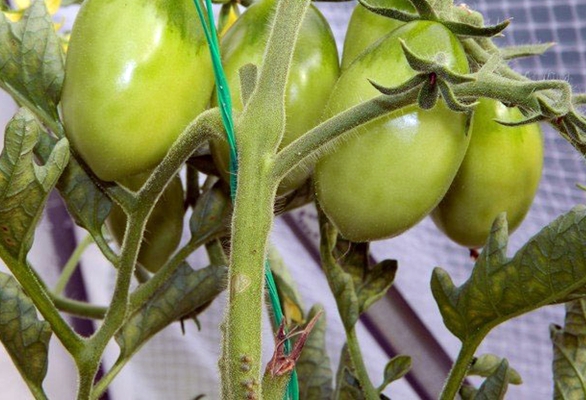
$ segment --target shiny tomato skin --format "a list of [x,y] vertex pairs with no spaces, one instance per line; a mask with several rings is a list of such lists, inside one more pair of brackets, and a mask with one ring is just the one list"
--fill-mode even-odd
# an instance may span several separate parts
[[[297,41],[287,84],[285,105],[286,121],[285,133],[279,148],[284,147],[315,126],[319,122],[332,89],[339,75],[339,63],[335,39],[326,19],[314,6],[310,6],[303,23]],[[234,109],[242,110],[239,69],[246,64],[251,63],[261,67],[271,25],[270,21],[276,4],[275,0],[261,0],[248,8],[230,28],[222,39],[221,47],[224,66],[231,93]],[[284,178],[279,187],[278,194],[284,194],[298,188],[309,176],[312,168],[305,166],[294,170]],[[226,142],[212,142],[212,154],[225,180],[229,177],[228,149]]]
[[472,138],[466,155],[458,173],[447,194],[431,215],[434,222],[450,239],[463,246],[470,248],[482,247],[485,243],[495,218],[503,211],[507,213],[509,232],[513,232],[521,223],[529,210],[539,185],[543,164],[543,139],[539,123],[517,127],[506,127],[494,121],[494,119],[509,121],[521,120],[523,116],[517,108],[509,108],[496,100],[481,99],[475,110],[471,126]]
[[[335,145],[332,152],[322,157],[316,165],[314,177],[317,198],[323,210],[345,238],[357,242],[377,240],[398,235],[413,226],[431,212],[447,191],[465,154],[469,141],[466,131],[466,115],[448,110],[440,101],[434,109],[427,111],[411,106],[374,120],[356,129],[346,138]],[[458,39],[441,24],[420,20],[400,27],[361,55],[340,77],[327,106],[328,117],[381,94],[368,82],[368,78],[384,86],[395,86],[411,78],[416,73],[409,66],[400,45],[400,37],[416,54],[441,60],[448,68],[460,73],[468,73],[468,66],[465,53]]]
[[210,57],[192,0],[166,0],[152,1],[130,0],[85,0],[74,24],[68,49],[61,107],[66,134],[76,151],[99,178],[105,181],[113,181],[139,173],[152,168],[159,163],[180,133],[208,104],[214,81]]
[[[168,185],[156,204],[148,219],[137,261],[150,272],[155,273],[162,267],[178,247],[182,236],[185,209],[184,208],[184,191],[180,178],[176,175]],[[107,223],[111,233],[118,244],[122,244],[126,227],[127,220],[126,215],[118,205],[114,205],[108,218]],[[129,189],[134,191],[139,190],[151,173],[147,172],[123,179],[122,184]]]
[[[371,45],[395,29],[403,25],[404,22],[379,15],[372,12],[360,4],[357,4],[352,13],[348,26],[345,38],[341,66],[343,71],[366,49]],[[401,11],[413,13],[415,12],[413,5],[407,0],[377,0],[368,2],[375,6],[391,6]]]

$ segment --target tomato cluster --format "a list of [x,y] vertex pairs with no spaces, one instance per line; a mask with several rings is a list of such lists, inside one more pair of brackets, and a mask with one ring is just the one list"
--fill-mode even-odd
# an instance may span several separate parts
[[[530,206],[540,178],[543,152],[539,126],[505,127],[492,119],[515,120],[521,112],[492,100],[482,99],[468,124],[467,115],[450,110],[441,100],[429,111],[414,105],[361,125],[316,162],[313,176],[318,203],[343,236],[354,241],[372,241],[399,235],[431,213],[437,226],[456,242],[469,247],[482,247],[495,216],[506,210],[511,230],[519,225]],[[143,2],[137,0],[85,1],[71,35],[61,107],[66,131],[77,153],[100,179],[136,187],[137,176],[158,164],[182,130],[206,107],[215,105],[211,95],[214,81],[205,41],[191,0]],[[404,23],[376,15],[359,5],[352,15],[344,47],[341,76],[335,42],[329,24],[315,7],[310,8],[301,28],[286,89],[286,128],[281,149],[324,120],[380,94],[368,81],[391,87],[401,85],[416,74],[405,59],[401,39],[416,55],[439,62],[452,71],[461,74],[470,73],[465,51],[458,37],[441,23],[422,20]],[[236,111],[241,110],[239,69],[248,62],[261,66],[276,0],[260,0],[249,7],[222,38],[221,52]],[[157,231],[173,233],[171,243],[152,251],[163,254],[162,259],[149,255],[139,260],[153,271],[176,249],[183,211],[181,183],[174,182],[156,208],[148,227],[147,247],[158,240]],[[279,186],[280,195],[298,188],[310,175],[313,169],[306,166],[292,171]],[[212,142],[210,148],[222,177],[228,178],[228,151],[225,142]],[[119,209],[112,212],[110,226],[117,239],[122,240],[124,217]],[[392,0],[394,7],[409,13],[415,12],[410,1]],[[174,216],[171,207],[181,208]],[[164,215],[175,222],[166,223]],[[149,266],[147,259],[157,260]]]

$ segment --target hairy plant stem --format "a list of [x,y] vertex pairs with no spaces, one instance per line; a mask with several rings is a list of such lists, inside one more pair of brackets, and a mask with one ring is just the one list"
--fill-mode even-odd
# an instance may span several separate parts
[[469,369],[475,353],[478,347],[486,335],[483,333],[479,333],[478,335],[471,337],[463,343],[457,358],[450,371],[440,396],[440,400],[454,400],[464,380]]
[[61,311],[78,317],[90,319],[103,319],[107,311],[107,308],[94,305],[88,303],[75,300],[68,299],[57,295],[50,295],[56,307]]
[[82,241],[76,248],[72,254],[63,268],[62,272],[57,283],[54,288],[53,292],[57,295],[61,295],[78,265],[80,259],[84,252],[91,243],[93,243],[92,235],[87,235]]
[[366,399],[371,400],[375,400],[379,398],[379,393],[370,380],[366,366],[363,359],[358,339],[356,333],[356,329],[355,326],[346,331],[348,352],[352,361],[353,367]]
[[267,253],[268,239],[273,220],[273,210],[278,182],[273,173],[275,153],[285,129],[285,88],[293,54],[294,45],[302,22],[310,2],[309,0],[278,0],[263,63],[260,68],[256,87],[236,124],[238,151],[238,184],[234,204],[228,292],[229,300],[223,326],[222,357],[220,361],[223,399],[263,398],[261,382],[262,316],[264,297],[264,265]]

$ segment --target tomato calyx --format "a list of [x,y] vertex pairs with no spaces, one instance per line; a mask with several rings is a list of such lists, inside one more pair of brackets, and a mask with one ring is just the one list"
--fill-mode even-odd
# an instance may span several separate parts
[[388,95],[404,94],[413,90],[419,90],[418,97],[418,105],[423,109],[428,110],[433,108],[441,96],[449,108],[454,111],[461,112],[469,112],[476,106],[476,102],[464,102],[457,98],[450,86],[476,81],[475,77],[471,75],[459,74],[452,71],[443,64],[442,54],[440,53],[432,59],[426,59],[415,54],[406,44],[403,39],[399,39],[403,52],[410,67],[419,73],[412,78],[400,85],[395,87],[385,87],[371,80],[370,83],[383,94]]
[[510,23],[510,19],[506,19],[502,22],[498,24],[489,26],[484,26],[482,17],[477,13],[471,10],[467,7],[455,6],[450,4],[440,5],[439,10],[435,12],[428,0],[409,0],[415,9],[415,13],[402,10],[392,6],[380,6],[372,4],[366,0],[359,0],[360,4],[372,12],[383,16],[401,21],[410,22],[416,20],[426,20],[441,23],[456,35],[464,37],[482,37],[487,38],[499,35]]

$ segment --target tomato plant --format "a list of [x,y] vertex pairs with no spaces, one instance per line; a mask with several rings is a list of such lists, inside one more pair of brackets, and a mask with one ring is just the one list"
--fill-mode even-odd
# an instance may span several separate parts
[[[355,241],[375,240],[397,235],[416,224],[436,206],[447,190],[464,156],[469,140],[465,131],[466,115],[450,111],[440,102],[433,110],[425,111],[412,106],[370,122],[356,129],[351,138],[335,145],[336,150],[320,159],[315,168],[316,195],[322,208],[345,238]],[[367,80],[370,79],[384,86],[397,86],[415,75],[405,58],[398,39],[403,39],[415,53],[431,58],[440,58],[446,67],[460,73],[466,73],[468,69],[465,53],[458,39],[440,24],[421,21],[410,23],[396,30],[360,56],[342,75],[333,91],[327,107],[328,117],[380,94]]]
[[507,213],[507,219],[510,232],[514,231],[522,222],[531,205],[539,184],[543,162],[543,141],[539,124],[533,124],[516,127],[508,127],[497,123],[495,119],[502,121],[518,121],[524,117],[518,109],[507,107],[500,102],[488,99],[481,99],[474,111],[471,126],[472,136],[468,150],[456,177],[446,195],[431,215],[438,228],[454,241],[469,248],[475,248],[484,246],[494,220],[503,211]]
[[[287,82],[285,108],[287,118],[285,132],[279,148],[284,147],[317,124],[321,117],[324,106],[339,75],[339,64],[336,44],[331,30],[326,20],[316,7],[311,6],[306,15],[295,47],[290,75]],[[221,47],[226,74],[231,90],[235,110],[242,110],[239,73],[241,67],[249,63],[261,66],[271,24],[269,22],[274,12],[275,0],[262,0],[248,8],[226,33],[223,38]],[[311,168],[301,166],[285,177],[279,188],[279,193],[284,194],[300,186],[309,176]],[[224,178],[227,179],[229,171],[228,158],[228,148],[225,142],[217,141],[212,144],[212,154]]]
[[142,172],[158,164],[181,132],[208,104],[213,85],[213,77],[206,43],[191,0],[146,2],[135,0],[87,0],[83,5],[75,22],[67,55],[65,79],[62,96],[62,113],[66,132],[75,149],[99,178],[106,181],[116,180]]
[[[162,267],[176,249],[182,237],[184,213],[184,192],[180,177],[175,176],[169,183],[150,214],[145,230],[137,261],[149,271],[155,273]],[[114,239],[121,244],[124,237],[127,221],[126,214],[118,205],[114,205],[112,209],[107,222]],[[149,172],[123,179],[120,183],[131,190],[136,191],[140,189],[150,174]]]

